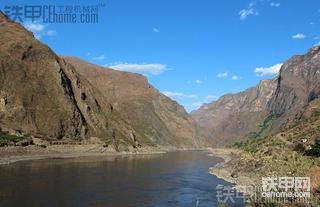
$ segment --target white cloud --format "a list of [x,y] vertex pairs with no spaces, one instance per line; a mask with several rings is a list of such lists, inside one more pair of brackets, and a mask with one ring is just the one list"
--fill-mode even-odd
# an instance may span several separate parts
[[167,66],[163,64],[144,64],[146,63],[140,64],[121,63],[115,63],[117,64],[107,65],[104,66],[109,67],[117,70],[131,72],[138,73],[146,75],[150,74],[153,75],[157,75],[167,70],[168,70]]
[[48,30],[48,32],[47,30],[45,34],[48,36],[56,36],[57,34],[58,33],[54,30]]
[[240,20],[245,20],[249,15],[253,15],[257,16],[259,14],[254,8],[250,8],[248,9],[244,9],[240,11],[239,10]]
[[280,7],[281,4],[279,3],[271,2],[270,5],[272,7],[276,7],[276,8]]
[[100,55],[95,57],[91,58],[94,60],[102,60],[106,59],[105,55]]
[[241,80],[242,78],[242,77],[235,75],[234,75],[230,78],[233,80]]
[[25,23],[24,26],[26,29],[32,32],[40,32],[44,30],[46,26],[42,24],[38,23]]
[[231,76],[231,79],[234,80],[239,80],[243,78],[237,75],[232,75],[232,76],[226,72],[223,73],[218,73],[217,76],[219,78],[226,78],[230,76]]
[[282,63],[281,63],[268,67],[259,67],[254,70],[254,71],[257,75],[258,76],[269,76],[273,75],[271,76],[278,74],[282,65]]
[[187,94],[179,92],[175,92],[165,91],[166,92],[161,92],[165,95],[169,97],[174,99],[176,98],[180,99],[179,98],[181,99],[182,98],[194,99],[198,98],[198,96],[193,94]]
[[204,82],[201,80],[195,80],[194,82],[197,84],[202,84]]
[[161,31],[157,28],[153,28],[153,32],[158,33]]
[[218,73],[217,76],[219,78],[223,78],[228,77],[228,72],[223,72],[225,73]]
[[32,32],[37,39],[41,39],[42,36],[53,36],[57,35],[57,32],[54,30],[45,30],[47,29],[47,25],[42,24],[35,22],[28,22],[23,24],[24,27],[31,32]]
[[246,20],[250,15],[253,16],[258,16],[259,14],[258,10],[257,9],[258,6],[263,6],[266,2],[270,2],[269,7],[270,6],[271,7],[279,8],[281,4],[278,2],[271,2],[273,0],[254,0],[250,2],[247,8],[245,8],[239,11],[238,14],[240,16],[240,20]]
[[292,36],[293,39],[305,39],[306,37],[307,36],[302,33],[298,33]]
[[259,15],[258,11],[254,8],[255,4],[255,2],[250,2],[249,6],[245,9],[243,9],[240,11],[239,11],[238,15],[240,16],[240,20],[245,20],[248,16],[252,15],[257,16]]

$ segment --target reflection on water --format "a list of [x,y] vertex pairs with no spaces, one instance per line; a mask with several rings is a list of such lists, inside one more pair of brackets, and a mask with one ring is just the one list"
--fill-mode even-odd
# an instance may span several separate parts
[[[177,206],[184,206],[213,207],[218,205],[217,202],[215,189],[218,184],[229,185],[224,181],[208,174],[208,168],[221,161],[219,158],[209,157],[203,152],[190,151],[186,152],[176,152],[164,154],[97,157],[70,159],[52,159],[22,162],[11,165],[0,167],[0,206],[98,206],[119,207],[154,206],[158,207]],[[243,206],[239,201],[235,206]]]

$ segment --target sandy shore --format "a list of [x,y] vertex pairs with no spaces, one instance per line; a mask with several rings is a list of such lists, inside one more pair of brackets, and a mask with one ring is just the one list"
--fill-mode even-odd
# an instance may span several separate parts
[[0,165],[5,165],[14,163],[22,161],[35,160],[43,159],[62,158],[68,158],[87,157],[108,156],[130,155],[139,154],[150,154],[167,153],[164,151],[152,151],[148,152],[114,152],[94,153],[85,152],[81,153],[50,153],[44,154],[24,155],[10,156],[2,158],[0,158]]
[[228,165],[228,164],[232,159],[232,158],[236,152],[236,151],[232,149],[220,148],[214,148],[209,151],[209,156],[213,156],[222,158],[223,160],[224,161],[217,164],[209,169],[209,173],[214,175],[231,183],[237,183],[235,179],[231,177],[232,171]]
[[0,165],[4,165],[11,164],[17,162],[23,161],[44,159],[57,158],[68,158],[87,157],[108,156],[133,155],[154,154],[158,154],[165,153],[173,151],[198,150],[205,150],[205,149],[166,147],[144,147],[137,149],[131,149],[127,151],[118,152],[113,149],[105,148],[100,145],[92,144],[92,145],[89,144],[85,145],[74,145],[48,146],[45,148],[33,145],[24,147],[0,147]]
[[240,155],[241,151],[235,149],[225,148],[216,148],[209,151],[214,156],[218,157],[223,158],[224,161],[214,166],[209,169],[209,173],[218,177],[219,178],[227,181],[234,184],[236,189],[240,192],[247,194],[251,194],[253,192],[248,192],[244,186],[254,186],[258,183],[257,182],[256,178],[253,176],[248,174],[244,174],[240,172],[235,169],[235,164],[233,163],[236,159],[240,157]]

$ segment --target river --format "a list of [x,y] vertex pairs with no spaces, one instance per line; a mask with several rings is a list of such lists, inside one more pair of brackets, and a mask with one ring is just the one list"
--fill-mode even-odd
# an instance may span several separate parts
[[[92,157],[65,159],[50,159],[19,162],[11,165],[0,166],[0,206],[32,206],[51,207],[73,206],[80,207],[84,206],[127,207],[181,207],[214,207],[218,206],[216,187],[220,185],[230,186],[230,184],[208,173],[208,168],[222,161],[221,158],[213,157],[202,151],[182,151],[163,154]],[[230,206],[244,206],[241,199],[235,199],[235,204],[228,199]]]

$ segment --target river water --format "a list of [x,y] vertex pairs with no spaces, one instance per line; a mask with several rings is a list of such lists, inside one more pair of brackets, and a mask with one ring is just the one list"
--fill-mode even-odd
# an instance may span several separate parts
[[[218,184],[230,186],[230,184],[208,173],[208,168],[223,160],[211,156],[207,156],[206,152],[196,151],[186,151],[182,152],[172,152],[164,154],[93,157],[66,159],[50,159],[21,162],[5,166],[0,166],[0,206],[30,206],[53,207],[71,206],[80,207],[85,206],[102,207],[176,207],[217,207],[218,203],[216,188]],[[235,204],[228,198],[229,206],[244,206],[241,199],[235,199]]]

